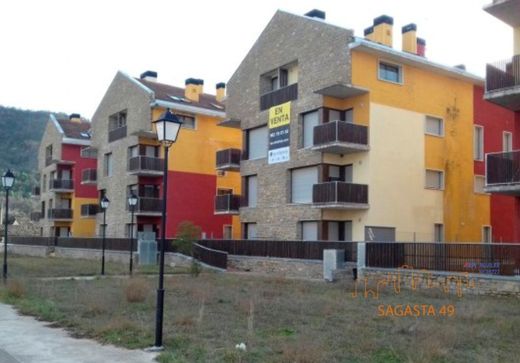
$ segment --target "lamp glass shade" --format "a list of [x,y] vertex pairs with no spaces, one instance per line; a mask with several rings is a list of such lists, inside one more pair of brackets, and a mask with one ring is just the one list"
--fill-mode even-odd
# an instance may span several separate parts
[[102,199],[100,203],[101,204],[101,208],[103,209],[107,209],[109,205],[110,201],[109,200],[106,196],[105,194]]
[[161,115],[161,116],[158,120],[154,121],[156,129],[157,137],[160,142],[168,144],[175,143],[182,124],[182,121],[168,109]]
[[130,196],[128,198],[128,205],[132,207],[136,206],[138,202],[138,197],[132,192]]
[[9,189],[14,185],[15,177],[13,173],[9,170],[7,170],[7,171],[2,177],[2,185],[5,189]]

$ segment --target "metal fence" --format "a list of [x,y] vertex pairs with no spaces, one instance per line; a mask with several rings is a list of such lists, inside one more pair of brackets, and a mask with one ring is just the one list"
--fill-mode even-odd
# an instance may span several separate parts
[[227,269],[227,263],[228,253],[224,251],[212,249],[197,243],[193,245],[193,257],[198,260],[208,265],[216,267],[223,269]]

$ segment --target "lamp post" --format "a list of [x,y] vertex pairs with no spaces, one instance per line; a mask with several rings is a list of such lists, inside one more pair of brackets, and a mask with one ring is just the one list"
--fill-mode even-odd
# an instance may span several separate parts
[[153,122],[156,130],[158,141],[162,143],[164,150],[163,183],[162,220],[161,223],[161,239],[159,281],[157,293],[156,319],[155,340],[154,349],[162,349],[163,321],[164,297],[164,259],[166,239],[166,213],[167,207],[168,155],[169,147],[176,142],[182,123],[177,116],[172,113],[168,108],[159,119]]
[[129,271],[130,275],[132,275],[133,269],[133,234],[134,216],[135,208],[138,202],[138,197],[134,194],[133,190],[128,198],[128,204],[130,208],[131,214],[130,235],[130,252]]
[[7,254],[8,232],[8,208],[9,192],[13,185],[15,180],[14,174],[8,169],[6,173],[2,177],[2,186],[4,187],[6,195],[5,202],[5,217],[4,215],[5,220],[4,231],[4,247],[3,272],[3,276],[4,282],[7,278]]
[[102,239],[102,262],[101,275],[105,275],[105,255],[106,233],[106,210],[108,207],[110,202],[108,198],[104,195],[100,203],[103,211],[103,223],[102,228],[103,226]]

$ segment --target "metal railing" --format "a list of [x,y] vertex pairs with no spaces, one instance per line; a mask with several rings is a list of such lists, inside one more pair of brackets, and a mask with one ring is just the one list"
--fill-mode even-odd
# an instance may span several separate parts
[[486,185],[490,185],[511,184],[520,183],[520,151],[511,151],[513,152],[495,153],[486,154]]
[[[146,197],[138,197],[138,202],[135,208],[134,213],[162,213],[162,198]],[[129,208],[128,203],[126,207],[129,212],[130,210],[130,206]]]
[[343,203],[364,204],[368,204],[368,185],[347,183],[345,182],[333,181],[313,185],[313,203],[320,204],[338,204]]
[[96,215],[99,211],[99,206],[96,204],[84,204],[82,205],[81,206],[81,216],[84,217],[96,216]]
[[80,154],[81,158],[97,159],[97,149],[90,147],[85,147],[81,149]]
[[38,222],[42,217],[42,213],[40,211],[30,212],[30,220],[36,222]]
[[217,195],[215,198],[215,212],[238,212],[240,207],[241,195],[226,194],[224,195]]
[[112,142],[123,138],[127,136],[127,127],[125,124],[125,126],[114,129],[109,131],[108,136],[108,142]]
[[314,146],[337,142],[342,142],[355,144],[368,145],[368,127],[366,126],[355,124],[344,121],[331,121],[314,127],[313,134]]
[[265,110],[273,106],[281,104],[290,101],[298,99],[298,84],[294,83],[285,87],[266,93],[260,96],[260,111]]
[[224,251],[209,248],[197,243],[195,243],[192,248],[193,256],[196,259],[208,265],[216,267],[223,269],[227,269],[227,261],[228,253]]
[[57,189],[66,190],[72,190],[74,189],[74,185],[73,180],[67,179],[51,179],[49,182],[49,190]]
[[58,208],[48,209],[48,213],[47,215],[48,219],[72,219],[73,217],[73,210],[71,209]]
[[216,169],[232,165],[239,166],[240,164],[242,152],[240,149],[235,149],[231,148],[217,151],[216,156]]
[[491,64],[487,64],[486,69],[486,90],[487,92],[520,86],[520,55],[516,55],[509,59],[496,62]]
[[142,156],[137,156],[129,158],[128,163],[128,171],[132,172],[141,171],[152,171],[163,172],[164,164],[164,159],[156,157]]
[[95,169],[84,169],[82,172],[82,182],[85,183],[95,183],[97,180],[97,170]]

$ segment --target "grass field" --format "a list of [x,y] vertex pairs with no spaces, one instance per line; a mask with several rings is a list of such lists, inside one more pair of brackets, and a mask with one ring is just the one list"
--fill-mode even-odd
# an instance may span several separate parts
[[[160,362],[467,362],[514,362],[520,354],[520,300],[515,298],[499,298],[465,295],[461,298],[438,291],[419,292],[402,290],[399,295],[388,289],[377,300],[351,296],[355,286],[351,280],[329,283],[257,277],[225,273],[203,273],[197,277],[180,273],[166,277],[165,325],[164,330],[166,351],[158,358]],[[143,348],[153,344],[156,276],[144,275],[130,279],[110,278],[88,280],[34,280],[36,266],[54,266],[54,273],[61,271],[71,275],[74,269],[68,261],[55,259],[31,259],[32,269],[26,275],[21,267],[26,265],[25,257],[19,257],[19,277],[0,289],[1,299],[16,306],[22,312],[67,328],[75,335],[131,348]],[[381,316],[381,304],[386,314],[388,305],[394,307],[398,304],[433,305],[437,315],[412,317]],[[452,303],[455,310],[453,316],[440,313],[442,307]],[[89,269],[89,262],[74,261],[77,269]],[[242,341],[248,346],[245,352],[234,347]],[[113,270],[125,270],[125,265],[113,265]]]

